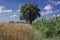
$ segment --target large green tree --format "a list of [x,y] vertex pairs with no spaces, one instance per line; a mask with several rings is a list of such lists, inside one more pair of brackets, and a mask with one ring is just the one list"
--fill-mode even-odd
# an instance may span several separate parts
[[26,22],[32,24],[32,20],[33,22],[37,17],[41,17],[40,16],[39,10],[40,11],[37,5],[35,4],[29,3],[31,4],[26,4],[22,5],[21,9],[20,13],[21,11],[20,20],[26,20]]

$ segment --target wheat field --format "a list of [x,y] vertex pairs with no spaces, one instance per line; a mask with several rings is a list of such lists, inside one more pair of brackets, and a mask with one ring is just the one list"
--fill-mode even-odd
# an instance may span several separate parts
[[31,26],[28,24],[16,23],[0,23],[0,40],[34,40],[34,37]]

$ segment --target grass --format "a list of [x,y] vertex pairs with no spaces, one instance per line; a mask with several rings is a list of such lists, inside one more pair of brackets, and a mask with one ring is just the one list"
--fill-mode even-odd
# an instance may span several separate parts
[[34,38],[32,37],[34,37],[31,29],[32,29],[30,25],[28,24],[16,23],[0,23],[0,40],[33,40]]

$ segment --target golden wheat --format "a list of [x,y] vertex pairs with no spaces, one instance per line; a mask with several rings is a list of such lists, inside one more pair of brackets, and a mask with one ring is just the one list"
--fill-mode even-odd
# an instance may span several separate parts
[[0,23],[0,40],[33,40],[34,38],[31,26],[28,24],[16,23]]

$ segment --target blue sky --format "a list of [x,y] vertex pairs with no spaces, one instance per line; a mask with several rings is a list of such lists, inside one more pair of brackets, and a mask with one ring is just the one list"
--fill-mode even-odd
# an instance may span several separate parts
[[[60,0],[0,0],[0,22],[4,22],[15,21],[21,21],[19,19],[19,15],[22,13],[19,13],[20,9],[21,6],[26,3],[33,3],[37,4],[40,10],[41,10],[40,13],[42,17],[46,17],[48,19],[55,16],[57,13],[57,16],[60,16]],[[41,17],[37,19],[38,21]]]

